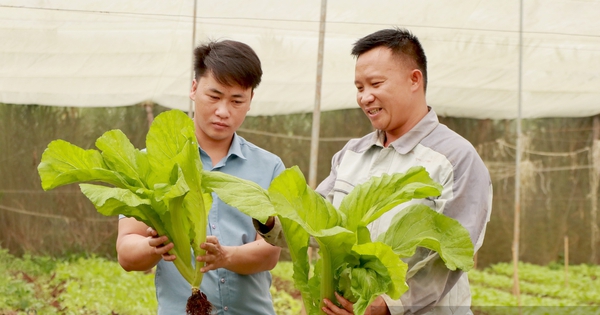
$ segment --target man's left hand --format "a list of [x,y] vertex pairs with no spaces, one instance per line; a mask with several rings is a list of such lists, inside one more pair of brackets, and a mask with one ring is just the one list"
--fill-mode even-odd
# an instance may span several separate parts
[[[340,295],[336,291],[335,295],[337,300],[342,307],[342,308],[337,306],[328,299],[324,299],[324,303],[325,305],[322,309],[326,314],[331,315],[353,315],[353,303],[349,301]],[[382,296],[378,296],[367,308],[364,315],[389,315],[390,313],[386,303]]]
[[200,269],[203,273],[220,268],[225,268],[229,265],[231,256],[229,252],[231,249],[231,247],[221,246],[216,236],[207,236],[205,243],[202,243],[200,247],[206,251],[205,255],[199,256],[195,259],[199,262],[203,262],[206,264]]

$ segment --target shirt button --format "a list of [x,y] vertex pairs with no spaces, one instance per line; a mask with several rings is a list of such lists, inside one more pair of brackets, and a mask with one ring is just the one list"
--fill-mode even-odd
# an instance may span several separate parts
[[214,224],[211,225],[212,229],[216,229],[216,225]]
[[228,307],[226,306],[222,309],[224,309],[224,311],[228,311]]
[[221,283],[225,283],[225,279],[223,278],[221,278],[220,281]]

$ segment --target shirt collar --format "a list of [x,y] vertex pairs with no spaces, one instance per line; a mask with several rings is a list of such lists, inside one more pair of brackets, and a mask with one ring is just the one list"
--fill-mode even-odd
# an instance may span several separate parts
[[406,154],[412,150],[427,136],[439,125],[439,121],[437,116],[435,112],[432,108],[428,106],[428,113],[410,130],[405,134],[391,143],[390,144],[398,153],[402,154]]
[[[234,155],[242,159],[246,159],[246,158],[242,151],[242,145],[245,140],[241,137],[236,134],[238,133],[234,133],[233,138],[226,156],[223,160],[219,161],[217,165],[215,165],[215,168],[222,166],[228,159],[229,161],[230,156]],[[199,145],[199,149],[201,153],[202,154],[208,157],[208,156],[204,150]]]
[[243,139],[235,133],[234,133],[232,142],[229,149],[227,157],[228,159],[230,155],[235,155],[243,159],[246,159],[242,151],[242,143]]

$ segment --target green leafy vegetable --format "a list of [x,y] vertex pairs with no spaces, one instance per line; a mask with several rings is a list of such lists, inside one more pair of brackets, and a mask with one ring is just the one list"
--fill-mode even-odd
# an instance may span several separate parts
[[[375,177],[356,187],[344,198],[338,209],[309,187],[298,167],[294,166],[281,173],[271,184],[267,191],[255,184],[226,174],[212,172],[203,174],[203,186],[217,194],[221,200],[264,223],[269,216],[279,216],[294,266],[294,283],[302,293],[303,302],[309,314],[321,314],[322,301],[325,297],[335,302],[334,292],[338,291],[354,303],[354,314],[364,314],[367,306],[379,295],[386,294],[396,300],[409,289],[405,281],[408,265],[398,258],[410,257],[418,246],[437,251],[449,269],[469,270],[473,265],[473,246],[468,233],[457,221],[437,212],[425,205],[412,205],[395,215],[391,227],[376,240],[372,240],[367,225],[396,206],[410,200],[440,195],[442,187],[431,179],[423,167],[413,167],[404,174],[394,174]],[[312,277],[309,273],[310,267],[307,251],[311,235],[319,245],[319,257]]]
[[[146,138],[146,150],[135,149],[126,136],[119,130],[112,130],[105,133],[96,141],[96,147],[101,150],[86,150],[62,140],[52,141],[44,152],[38,170],[44,191],[61,186],[79,182],[81,190],[92,202],[100,213],[107,216],[123,215],[134,218],[155,229],[159,235],[166,235],[175,244],[172,253],[178,256],[174,263],[179,271],[193,288],[199,288],[203,275],[200,271],[202,264],[193,262],[195,256],[204,254],[199,245],[205,241],[207,216],[212,200],[210,193],[203,193],[201,184],[202,168],[193,122],[185,113],[177,110],[171,110],[158,115],[151,126]],[[99,182],[111,185],[86,184],[82,182]]]

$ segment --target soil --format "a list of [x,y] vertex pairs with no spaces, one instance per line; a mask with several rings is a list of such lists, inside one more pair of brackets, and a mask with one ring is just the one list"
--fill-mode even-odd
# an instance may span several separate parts
[[207,299],[206,295],[197,288],[192,288],[192,295],[188,299],[186,306],[186,313],[189,315],[210,315],[211,311],[213,307],[211,303]]

